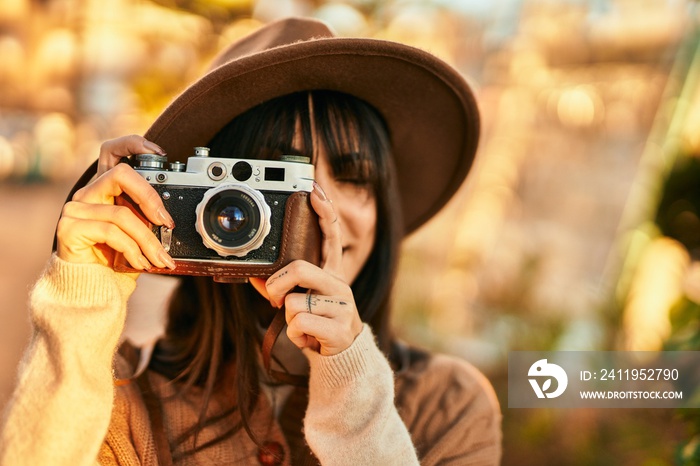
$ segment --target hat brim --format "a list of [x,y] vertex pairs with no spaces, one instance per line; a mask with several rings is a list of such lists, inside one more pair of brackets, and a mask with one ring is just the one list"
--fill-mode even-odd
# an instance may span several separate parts
[[441,209],[463,182],[473,162],[479,137],[479,115],[474,96],[461,75],[448,65],[430,54],[415,48],[392,42],[372,39],[324,38],[281,46],[234,60],[211,71],[179,95],[156,120],[144,136],[165,148],[170,160],[186,160],[195,146],[206,145],[218,131],[236,116],[267,100],[294,92],[317,89],[341,91],[362,99],[374,106],[384,117],[389,127],[402,204],[405,232],[412,232]]

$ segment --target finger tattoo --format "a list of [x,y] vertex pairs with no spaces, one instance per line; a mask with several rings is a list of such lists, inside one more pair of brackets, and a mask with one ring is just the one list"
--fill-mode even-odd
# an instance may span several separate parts
[[321,298],[317,295],[307,292],[306,298],[306,302],[307,312],[313,314],[312,309],[313,307],[318,305],[321,301],[328,304],[338,304],[344,306],[348,304],[346,301],[326,298]]
[[312,306],[316,306],[318,302],[318,298],[316,295],[312,294],[310,293],[311,292],[307,293],[307,312],[313,315],[312,310]]
[[326,303],[332,304],[347,305],[347,302],[340,300],[326,299],[322,300]]
[[273,284],[276,280],[282,277],[288,273],[288,271],[283,271],[283,272],[278,275],[279,276],[274,277],[267,282],[268,286]]

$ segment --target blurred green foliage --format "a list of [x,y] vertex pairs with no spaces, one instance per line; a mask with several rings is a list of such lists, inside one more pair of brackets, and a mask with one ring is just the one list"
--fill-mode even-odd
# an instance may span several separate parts
[[700,159],[689,154],[681,154],[676,157],[676,162],[663,186],[661,198],[655,220],[662,234],[678,241],[684,245],[694,259],[700,259]]
[[[692,154],[680,154],[664,183],[661,198],[655,220],[662,234],[678,241],[688,250],[694,261],[700,259],[700,159]],[[672,332],[664,346],[665,351],[700,351],[700,305],[688,296],[683,296],[669,311]],[[678,414],[688,428],[687,438],[680,443],[677,452],[677,463],[684,466],[693,466],[700,465],[700,411],[696,409],[681,409]],[[700,399],[700,381],[691,367],[691,375],[694,379],[692,386],[697,387],[690,395],[689,404]]]

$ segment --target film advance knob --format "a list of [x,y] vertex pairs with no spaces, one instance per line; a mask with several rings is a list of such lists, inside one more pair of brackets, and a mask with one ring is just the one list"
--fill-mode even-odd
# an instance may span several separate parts
[[145,169],[150,169],[159,170],[163,169],[164,165],[167,161],[167,157],[155,154],[150,154],[147,153],[143,154],[136,154],[134,157],[137,164],[136,168]]

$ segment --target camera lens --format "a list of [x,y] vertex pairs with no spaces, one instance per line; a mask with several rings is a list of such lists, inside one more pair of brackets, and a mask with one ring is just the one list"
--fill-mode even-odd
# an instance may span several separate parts
[[196,209],[196,229],[202,237],[204,245],[214,250],[221,256],[236,256],[241,257],[253,250],[259,248],[270,230],[270,210],[262,194],[246,185],[230,184],[225,184],[209,190],[205,194]]
[[243,211],[238,206],[226,206],[218,213],[218,225],[227,232],[238,232],[245,228],[248,221],[248,219]]
[[224,248],[230,256],[232,250],[246,246],[256,235],[261,225],[261,213],[257,202],[247,193],[238,189],[225,189],[212,196],[203,212],[203,223],[204,231],[217,242],[219,247]]

